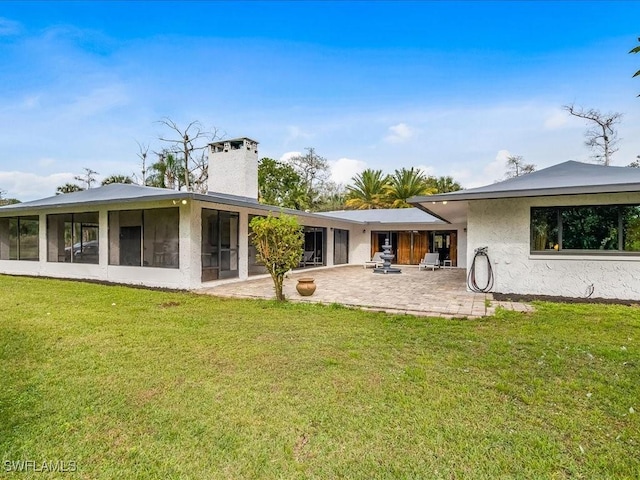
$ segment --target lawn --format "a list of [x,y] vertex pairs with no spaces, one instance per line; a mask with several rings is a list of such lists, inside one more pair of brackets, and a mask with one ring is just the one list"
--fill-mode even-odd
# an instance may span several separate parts
[[[585,478],[640,478],[640,309],[635,307],[539,303],[533,315],[501,311],[494,317],[478,320],[429,319],[364,312],[338,307],[230,299],[73,282],[0,276],[0,446],[1,476],[24,461],[34,462],[19,478],[364,478]],[[33,470],[41,469],[65,468],[77,471],[47,475]]]

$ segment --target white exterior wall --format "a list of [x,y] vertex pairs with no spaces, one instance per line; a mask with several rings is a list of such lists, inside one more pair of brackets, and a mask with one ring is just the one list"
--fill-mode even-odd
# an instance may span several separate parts
[[[180,268],[161,268],[145,266],[121,266],[108,264],[109,244],[108,211],[176,207],[172,200],[149,203],[131,203],[116,205],[86,206],[45,212],[39,211],[21,211],[18,216],[38,215],[40,220],[39,231],[39,261],[0,260],[0,273],[19,275],[42,276],[58,278],[85,279],[144,286],[178,289],[193,288],[200,285],[200,267],[198,262],[197,269],[197,284],[195,283],[194,266],[195,261],[199,262],[200,248],[198,243],[197,258],[193,258],[192,234],[189,230],[191,219],[192,202],[188,201],[185,205],[180,204],[180,231],[179,235],[180,261]],[[47,214],[97,212],[99,213],[99,233],[100,251],[98,264],[90,264],[55,262],[47,262]]]
[[209,161],[208,190],[212,192],[234,195],[256,199],[258,198],[258,160],[257,143],[244,139],[242,147],[235,149],[230,148],[223,151],[215,151],[215,145],[231,143],[237,143],[237,141],[225,142],[219,142],[209,146]]
[[[46,211],[20,211],[19,216],[38,215],[40,220],[39,243],[40,261],[0,260],[0,273],[78,279],[87,279],[126,284],[177,289],[195,289],[222,283],[241,281],[250,278],[248,274],[248,253],[249,249],[248,228],[249,215],[268,215],[265,210],[249,207],[242,207],[187,199],[180,201],[172,199],[152,202],[142,202],[66,208]],[[110,239],[117,243],[118,236],[117,225],[113,225],[115,232],[109,232],[109,211],[149,209],[175,207],[180,208],[179,233],[179,268],[163,268],[148,266],[131,266],[109,265],[109,256],[119,259],[117,247],[110,248]],[[201,216],[203,208],[239,212],[239,259],[238,278],[201,283]],[[98,264],[49,262],[47,258],[48,248],[47,215],[54,213],[79,213],[98,212],[100,252]],[[343,229],[349,231],[349,265],[361,265],[371,258],[371,230],[456,230],[458,234],[458,266],[463,267],[467,264],[465,256],[466,234],[462,225],[401,224],[387,225],[377,224],[369,225],[316,215],[300,214],[298,218],[300,224],[305,226],[326,228],[326,266],[334,266],[334,229]]]
[[[539,295],[547,295],[571,297],[585,297],[593,284],[592,297],[640,300],[640,256],[604,255],[543,255],[530,253],[530,207],[612,204],[640,203],[640,194],[602,194],[598,195],[585,195],[495,200],[479,200],[469,202],[467,262],[471,265],[476,247],[489,246],[488,252],[494,271],[494,292]],[[478,284],[482,286],[486,278],[484,268],[479,269]]]

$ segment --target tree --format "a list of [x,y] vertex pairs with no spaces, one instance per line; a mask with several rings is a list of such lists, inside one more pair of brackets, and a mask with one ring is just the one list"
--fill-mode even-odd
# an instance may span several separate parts
[[523,157],[518,155],[511,155],[507,157],[507,171],[505,175],[506,178],[512,178],[521,176],[535,171],[536,167],[534,164],[530,164],[524,163]]
[[71,193],[86,190],[79,185],[71,183],[67,183],[56,188],[56,195]]
[[352,178],[353,185],[348,185],[346,188],[347,192],[346,197],[346,207],[353,209],[374,209],[387,208],[388,206],[386,195],[387,189],[389,182],[389,176],[384,174],[382,170],[366,169]]
[[21,203],[21,201],[17,199],[13,198],[7,198],[5,197],[6,193],[7,192],[1,189],[0,190],[0,206],[2,206],[14,204]]
[[617,132],[614,127],[621,121],[622,114],[616,112],[604,114],[597,110],[593,109],[586,110],[582,108],[577,109],[571,104],[562,107],[572,115],[587,120],[593,124],[585,133],[586,140],[585,145],[595,150],[594,158],[606,166],[610,166],[611,157],[617,150]]
[[325,186],[322,191],[317,205],[314,211],[320,212],[338,210],[342,210],[345,208],[346,196],[346,192],[345,187],[334,182],[328,182]]
[[295,217],[283,214],[276,218],[270,214],[266,217],[255,217],[250,221],[250,226],[253,233],[251,239],[257,250],[257,259],[265,265],[273,280],[276,297],[277,301],[284,301],[283,285],[285,273],[299,265],[303,252],[304,239],[300,225]]
[[109,176],[102,180],[101,185],[116,184],[134,184],[133,180],[130,176],[119,174],[115,174]]
[[314,210],[320,202],[321,197],[324,191],[331,187],[329,165],[327,159],[316,154],[315,149],[308,146],[306,155],[299,155],[291,158],[289,161],[291,165],[300,177],[304,196],[304,202],[309,210]]
[[390,177],[388,186],[386,188],[386,195],[388,200],[391,204],[392,208],[408,208],[412,206],[407,203],[407,199],[414,196],[429,195],[434,193],[436,190],[427,183],[427,179],[420,169],[412,167],[409,169],[403,168],[399,170],[395,170],[394,174]]
[[172,120],[168,118],[164,118],[158,122],[170,129],[175,136],[172,138],[160,136],[158,140],[172,144],[175,148],[174,153],[180,152],[181,157],[179,160],[182,164],[182,178],[181,183],[185,186],[188,191],[196,191],[196,188],[201,189],[204,183],[206,192],[206,177],[208,174],[208,168],[204,150],[213,139],[217,138],[217,129],[212,132],[204,131],[202,126],[199,121],[194,121],[188,124],[186,128],[181,128]]
[[99,173],[89,168],[82,168],[86,172],[82,175],[75,176],[74,179],[81,182],[85,184],[86,189],[91,189],[92,184],[96,182],[95,175],[99,175]]
[[149,149],[149,145],[145,145],[140,143],[136,141],[139,150],[137,154],[141,161],[141,178],[142,179],[138,180],[137,175],[134,175],[138,181],[141,185],[146,185],[147,166],[146,161],[147,163],[147,157]]
[[181,190],[184,185],[184,164],[177,159],[176,153],[168,150],[164,150],[158,154],[158,161],[154,163],[149,167],[147,179],[147,186],[177,190]]
[[434,193],[445,193],[462,190],[462,186],[450,176],[446,176],[434,177],[430,176],[427,180],[427,184],[433,189],[435,189]]
[[[631,49],[629,53],[635,54],[640,53],[640,45],[637,46]],[[640,69],[639,71],[638,69],[632,77],[632,78],[635,77],[640,76]],[[638,42],[640,42],[640,36],[638,39]],[[640,97],[640,94],[637,96]]]
[[260,202],[265,204],[301,210],[309,208],[305,201],[305,197],[300,176],[292,166],[277,160],[265,157],[259,160],[258,167],[258,197]]

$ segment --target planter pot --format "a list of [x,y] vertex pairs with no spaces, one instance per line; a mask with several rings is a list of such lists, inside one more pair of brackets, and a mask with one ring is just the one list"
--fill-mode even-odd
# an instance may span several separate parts
[[301,278],[297,282],[296,288],[298,292],[301,296],[311,296],[315,292],[316,288],[314,281],[314,279],[309,277]]

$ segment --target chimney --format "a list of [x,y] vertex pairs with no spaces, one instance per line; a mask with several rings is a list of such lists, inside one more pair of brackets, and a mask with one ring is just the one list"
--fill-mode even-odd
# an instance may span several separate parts
[[246,197],[257,200],[258,196],[258,142],[245,137],[215,142],[209,145],[208,186],[208,192],[219,193]]

